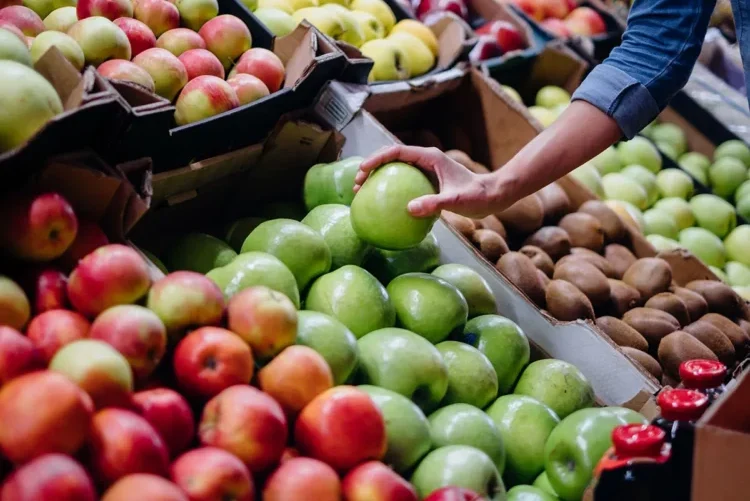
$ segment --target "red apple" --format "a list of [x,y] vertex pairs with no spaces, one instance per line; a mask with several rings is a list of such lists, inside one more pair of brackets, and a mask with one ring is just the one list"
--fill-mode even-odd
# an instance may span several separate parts
[[333,387],[334,383],[331,370],[324,358],[316,351],[306,346],[297,345],[286,348],[258,373],[258,380],[260,388],[278,401],[287,413],[295,415],[318,395]]
[[244,501],[254,501],[255,497],[254,483],[249,471],[242,461],[232,454],[221,449],[213,447],[204,447],[187,452],[174,461],[171,467],[171,480],[189,495],[190,501],[210,501],[221,500]]
[[61,454],[46,454],[35,459],[18,469],[5,481],[0,492],[0,501],[43,501],[47,500],[62,501],[96,501],[97,497],[95,488],[87,473],[81,465],[68,456]]
[[187,50],[178,57],[185,67],[187,72],[189,81],[201,75],[212,75],[217,77],[223,79],[225,75],[223,66],[216,56],[206,49],[199,48]]
[[477,30],[477,34],[483,35],[487,34],[493,36],[504,53],[516,50],[520,50],[526,48],[527,44],[523,35],[516,26],[507,21],[498,20],[487,23]]
[[195,435],[195,424],[193,415],[189,405],[185,398],[175,391],[167,388],[155,388],[134,393],[132,400],[134,409],[152,425],[164,440],[168,448],[171,457],[175,457],[187,449]]
[[108,244],[109,241],[106,235],[99,225],[91,221],[79,221],[78,228],[75,239],[60,258],[60,264],[64,269],[69,270],[73,269],[81,259],[98,248]]
[[41,355],[38,350],[30,340],[14,329],[8,326],[0,325],[0,386],[21,375],[43,367],[43,361]]
[[179,59],[167,50],[156,47],[145,51],[133,58],[133,62],[147,72],[153,79],[155,86],[155,93],[171,101],[175,98],[182,88],[186,85],[188,81],[186,69]]
[[450,12],[465,20],[468,18],[468,10],[466,5],[463,0],[421,0],[418,5],[416,10],[416,14],[419,19],[424,21],[428,15],[434,12]]
[[533,19],[537,21],[542,21],[545,17],[546,13],[542,4],[539,0],[509,0],[514,4],[522,11]]
[[0,9],[0,21],[7,21],[21,30],[23,34],[30,37],[34,37],[46,30],[42,19],[31,9],[21,5],[11,5]]
[[226,304],[223,293],[214,282],[202,274],[188,271],[179,271],[171,273],[154,283],[148,294],[147,306],[159,316],[164,323],[171,338],[178,339],[189,329],[204,326],[219,325],[223,317]]
[[151,92],[155,92],[155,86],[154,81],[150,74],[142,68],[131,61],[120,59],[112,59],[101,64],[97,69],[100,75],[109,79],[126,81],[136,83],[144,87]]
[[226,70],[244,53],[251,48],[252,37],[248,28],[243,21],[232,15],[220,15],[208,21],[200,28],[199,34],[206,43],[207,49],[213,53],[222,63]]
[[64,309],[68,307],[67,290],[67,277],[60,271],[53,267],[42,267],[33,271],[28,281],[28,289],[33,300],[34,310],[36,314],[55,309]]
[[471,62],[479,62],[503,56],[503,51],[497,42],[496,38],[491,35],[483,35],[478,37],[477,43],[475,45],[471,50],[468,57]]
[[135,6],[134,17],[148,26],[156,37],[170,30],[178,28],[180,23],[180,16],[177,7],[173,4],[165,0],[138,0]]
[[249,384],[254,372],[254,362],[251,350],[242,339],[230,331],[216,327],[202,327],[188,334],[176,347],[173,360],[175,376],[180,387],[191,395],[209,398],[219,394],[222,390],[238,384]]
[[571,11],[575,7],[575,3],[568,0],[537,0],[544,12],[546,18],[564,19]]
[[342,483],[343,497],[348,501],[418,501],[418,496],[413,486],[407,481],[383,463],[378,461],[370,461],[356,467],[345,476]]
[[301,457],[288,460],[279,466],[268,479],[263,490],[263,501],[296,501],[307,499],[318,501],[338,501],[342,500],[341,483],[337,474],[330,466],[320,461],[310,458]]
[[446,486],[432,492],[429,496],[424,499],[424,501],[476,501],[482,499],[481,495],[469,489],[453,486]]
[[285,75],[285,68],[283,63],[276,54],[267,49],[261,48],[253,48],[243,53],[232,72],[232,76],[243,73],[255,76],[265,84],[270,93],[278,91],[281,87],[283,83]]
[[197,77],[189,82],[181,92],[175,104],[175,120],[178,125],[184,125],[206,119],[233,109],[239,106],[238,97],[230,85],[222,79],[211,75],[205,75]]
[[113,22],[124,31],[131,45],[131,57],[134,57],[145,50],[156,46],[156,37],[149,27],[141,21],[126,17],[114,19]]
[[202,444],[221,448],[239,457],[253,473],[263,472],[277,464],[286,446],[288,433],[287,422],[283,409],[272,397],[253,387],[244,385],[236,385],[223,391],[206,404],[199,427],[199,437]]
[[147,308],[136,305],[119,305],[108,309],[101,313],[92,324],[89,334],[90,339],[97,339],[108,343],[124,355],[131,367],[135,378],[142,381],[152,373],[165,354],[167,341],[166,330],[164,325],[156,314]]
[[142,417],[132,412],[121,409],[109,408],[99,411],[93,418],[89,444],[91,456],[91,464],[98,479],[104,485],[110,484],[127,475],[137,473],[149,473],[164,476],[168,473],[169,458],[166,446],[156,430]]
[[363,462],[374,459],[380,459],[385,453],[387,445],[384,420],[378,408],[367,394],[351,386],[340,386],[331,389],[317,396],[300,414],[295,425],[295,443],[303,454],[323,461],[340,471],[346,471]]
[[572,34],[582,36],[592,36],[606,33],[607,28],[604,20],[598,12],[591,8],[587,7],[578,7],[571,12],[565,20],[566,25]]
[[79,20],[94,16],[104,17],[112,21],[123,17],[128,18],[133,16],[134,9],[131,0],[78,0],[76,7],[77,17]]
[[568,38],[572,35],[568,27],[564,21],[557,19],[551,18],[547,19],[540,23],[542,27],[554,35],[561,38]]
[[198,33],[188,28],[175,28],[164,33],[156,40],[156,47],[166,49],[174,55],[178,57],[183,53],[191,49],[206,49],[205,43]]
[[131,248],[120,244],[110,244],[99,248],[82,259],[70,275],[68,282],[68,297],[75,309],[92,318],[111,306],[134,303],[145,295],[150,285],[150,277],[148,265],[138,252]]
[[104,494],[100,501],[133,501],[135,492],[135,497],[140,500],[147,501],[189,501],[187,495],[174,484],[158,476],[150,474],[139,473],[125,476],[112,485]]
[[44,362],[48,363],[62,347],[72,342],[86,338],[90,329],[90,324],[86,318],[75,312],[61,309],[47,311],[36,316],[30,323],[27,330],[27,336],[39,350]]
[[89,396],[75,384],[63,375],[49,371],[38,371],[15,378],[0,388],[0,448],[5,456],[17,464],[24,463],[44,454],[57,452],[71,455],[78,451],[83,444],[90,429],[93,404]]
[[240,105],[244,105],[250,103],[267,96],[271,93],[261,80],[254,76],[247,74],[240,73],[228,79],[227,82],[234,90],[237,95]]
[[295,306],[287,296],[263,286],[256,286],[247,288],[236,294],[230,299],[227,310],[228,328],[234,332],[250,345],[256,358],[263,360],[270,359],[286,347],[291,345],[296,341],[297,325],[297,312]]
[[5,325],[17,329],[22,329],[26,324],[30,316],[30,306],[28,298],[21,287],[15,282],[6,276],[0,275],[0,325]]
[[[37,196],[6,196],[0,207],[0,245],[13,255],[24,260],[41,261],[49,261],[62,255],[75,238],[78,227],[78,223],[72,206],[58,193],[45,193]],[[4,10],[17,7],[9,7]]]
[[280,464],[300,456],[300,454],[298,450],[292,447],[286,447],[284,451],[280,460]]

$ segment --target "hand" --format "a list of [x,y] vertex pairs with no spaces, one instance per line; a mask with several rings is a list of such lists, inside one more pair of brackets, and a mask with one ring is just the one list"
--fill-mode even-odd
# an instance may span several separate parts
[[450,158],[438,149],[399,145],[395,145],[378,151],[363,162],[355,178],[354,192],[358,191],[372,171],[384,164],[397,161],[408,163],[425,171],[438,179],[439,194],[423,196],[413,200],[408,205],[409,212],[415,217],[427,217],[438,214],[443,209],[470,217],[481,218],[493,212],[492,207],[497,204],[492,199],[489,187],[490,175],[475,174],[462,165]]

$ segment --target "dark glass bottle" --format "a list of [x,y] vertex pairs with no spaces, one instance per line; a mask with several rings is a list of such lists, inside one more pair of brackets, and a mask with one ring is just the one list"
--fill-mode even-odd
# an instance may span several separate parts
[[685,388],[698,391],[706,395],[709,399],[709,403],[715,401],[725,390],[725,383],[727,375],[727,369],[725,365],[719,361],[702,359],[696,359],[688,361],[682,363],[679,368],[680,377]]

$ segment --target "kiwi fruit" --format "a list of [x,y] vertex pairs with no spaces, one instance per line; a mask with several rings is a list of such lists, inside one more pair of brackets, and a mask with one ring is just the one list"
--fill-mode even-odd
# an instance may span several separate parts
[[647,300],[659,293],[667,291],[671,285],[672,279],[672,271],[670,265],[662,259],[658,258],[641,258],[631,265],[624,274],[622,280],[637,289],[641,295],[642,299]]
[[603,247],[604,243],[604,231],[598,219],[591,215],[586,213],[576,212],[564,216],[557,225],[568,233],[572,247],[583,247],[599,253]]
[[500,235],[493,231],[481,229],[479,230],[475,230],[471,235],[470,240],[489,261],[495,262],[503,255],[509,252],[509,249],[506,242]]
[[696,292],[682,287],[673,287],[673,293],[681,299],[687,308],[691,323],[695,321],[707,313],[708,313],[708,304],[702,296]]
[[640,365],[656,379],[661,381],[662,375],[662,369],[658,361],[651,356],[649,354],[630,347],[625,346],[620,348],[626,356]]
[[750,336],[738,325],[726,317],[716,313],[708,313],[698,320],[708,322],[714,326],[728,338],[734,347],[737,357],[744,357],[750,345]]
[[553,317],[561,321],[573,321],[579,319],[594,319],[594,311],[591,303],[584,293],[579,290],[576,286],[567,281],[561,280],[552,280],[547,287],[545,297],[546,298],[547,310]]
[[476,226],[473,220],[471,219],[455,213],[447,211],[442,211],[441,214],[442,218],[456,230],[467,238],[471,238],[472,233],[476,230]]
[[540,229],[534,233],[525,240],[524,245],[530,245],[538,247],[548,254],[550,258],[554,261],[558,260],[569,253],[571,248],[569,236],[565,230],[555,226],[548,226]]
[[554,224],[567,214],[572,210],[571,202],[568,196],[558,183],[553,182],[537,192],[542,204],[544,213],[544,219],[547,224]]
[[676,295],[669,292],[663,292],[652,297],[643,305],[647,308],[651,308],[664,311],[670,314],[677,319],[681,326],[684,326],[690,323],[689,313],[686,304]]
[[738,294],[728,285],[718,281],[710,280],[695,280],[687,284],[686,288],[700,294],[706,301],[710,312],[720,314],[730,318],[734,318],[740,315],[741,300]]
[[608,301],[610,297],[610,287],[606,277],[599,269],[587,262],[580,260],[576,260],[556,265],[553,275],[553,280],[564,280],[571,283],[587,296],[593,305],[597,305],[602,304]]
[[551,280],[542,270],[538,269],[536,271],[543,288],[546,290],[547,287],[551,281]]
[[489,173],[489,170],[485,167],[472,160],[469,155],[464,152],[460,150],[449,150],[445,152],[447,156],[465,167],[473,172],[480,174],[484,174]]
[[596,324],[598,328],[620,347],[627,347],[644,352],[648,351],[648,343],[642,335],[623,321],[611,316],[604,316],[596,319]]
[[736,353],[734,347],[728,337],[712,324],[706,321],[699,320],[684,327],[683,331],[691,335],[700,341],[716,355],[718,359],[728,367],[732,367],[736,359]]
[[662,387],[667,388],[665,387],[677,388],[681,383],[680,379],[673,377],[666,373],[663,373],[661,380]]
[[534,232],[542,226],[544,217],[544,212],[542,204],[539,198],[535,193],[522,199],[496,215],[506,228],[522,234],[528,234]]
[[589,249],[581,247],[575,247],[571,249],[571,255],[563,257],[561,261],[566,259],[577,258],[583,259],[596,267],[609,278],[616,278],[614,270],[608,261],[601,255]]
[[551,277],[554,271],[554,263],[548,254],[540,248],[532,245],[527,245],[520,248],[519,252],[529,257],[536,267],[546,275],[546,276]]
[[618,215],[608,206],[603,202],[599,200],[589,200],[581,205],[578,209],[578,212],[589,214],[598,220],[604,232],[605,237],[608,242],[618,242],[624,239],[627,233],[626,227]]
[[739,320],[738,324],[742,330],[746,333],[746,334],[750,339],[750,321],[749,321],[742,319],[740,320]]
[[507,238],[507,234],[506,230],[504,226],[497,217],[493,215],[490,215],[480,220],[474,220],[477,229],[486,229],[494,231],[502,236],[504,239]]
[[680,323],[670,314],[660,310],[642,307],[638,307],[629,311],[623,316],[622,320],[641,334],[645,338],[649,345],[649,353],[655,353],[662,339],[669,334],[680,329]]
[[605,310],[615,317],[622,317],[628,311],[640,305],[641,301],[640,293],[634,288],[619,280],[613,279],[607,279],[610,286],[610,299],[606,306]]
[[537,269],[528,257],[518,252],[508,252],[501,257],[496,264],[496,268],[532,301],[540,307],[544,307],[545,297],[545,292],[540,281],[537,273]]
[[615,278],[621,279],[629,267],[636,262],[637,258],[635,256],[629,249],[622,245],[618,244],[608,244],[604,251],[604,257],[610,264],[614,270],[615,274]]
[[697,339],[691,335],[683,331],[678,330],[669,334],[662,339],[658,349],[658,358],[661,364],[663,371],[675,378],[679,379],[679,367],[682,362],[695,359],[705,359],[718,360],[717,356],[707,347]]

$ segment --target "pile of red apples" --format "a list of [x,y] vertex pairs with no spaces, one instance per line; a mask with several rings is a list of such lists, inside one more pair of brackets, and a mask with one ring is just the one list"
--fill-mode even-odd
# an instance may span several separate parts
[[214,116],[262,98],[280,89],[285,77],[285,65],[273,52],[262,48],[252,48],[251,33],[243,21],[232,15],[219,15],[218,0],[83,0],[52,10],[50,5],[69,4],[65,0],[58,2],[28,1],[21,5],[21,0],[10,0],[11,5],[0,9],[0,26],[23,36],[34,57],[40,50],[55,46],[80,70],[83,63],[96,66],[99,73],[108,78],[134,82],[175,103],[177,124],[182,125]]
[[594,9],[584,6],[578,7],[576,0],[502,0],[505,2],[514,4],[533,19],[540,22],[541,26],[556,36],[563,38],[569,38],[575,36],[581,36],[588,37],[605,34],[607,30],[605,22],[601,15]]

